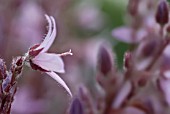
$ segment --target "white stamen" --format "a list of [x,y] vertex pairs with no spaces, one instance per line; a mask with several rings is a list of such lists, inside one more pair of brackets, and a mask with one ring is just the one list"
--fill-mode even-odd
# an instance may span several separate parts
[[71,48],[69,51],[64,53],[58,54],[60,56],[73,55],[72,51],[71,53]]

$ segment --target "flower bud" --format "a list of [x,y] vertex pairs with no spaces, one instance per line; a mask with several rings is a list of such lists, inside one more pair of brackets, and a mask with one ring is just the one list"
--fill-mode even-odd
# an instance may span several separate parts
[[83,109],[82,104],[78,98],[75,98],[72,103],[70,110],[70,113],[68,114],[83,114]]
[[102,73],[105,75],[107,75],[107,73],[109,73],[109,70],[110,72],[112,67],[111,58],[107,50],[106,51],[106,47],[105,49],[102,45],[99,49],[98,58],[98,68],[101,72]]
[[14,58],[12,62],[11,69],[10,69],[13,74],[15,72],[16,76],[17,75],[21,74],[23,67],[24,61],[22,57],[18,57]]
[[0,61],[0,80],[4,79],[6,76],[6,66],[3,60],[1,58]]
[[162,0],[158,5],[155,17],[156,18],[156,22],[160,24],[162,26],[164,26],[167,22],[168,24],[169,18],[169,10],[167,2],[164,0]]
[[2,87],[3,92],[9,92],[9,91],[11,87],[11,76],[9,75],[3,80]]
[[126,69],[130,68],[132,63],[131,62],[132,56],[131,52],[126,52],[124,56],[124,68]]
[[153,37],[155,36],[148,36],[146,37],[151,39],[146,40],[141,43],[140,44],[137,51],[138,53],[139,58],[146,58],[155,56],[159,51],[159,46],[160,48],[163,44],[163,40],[161,39],[157,36]]

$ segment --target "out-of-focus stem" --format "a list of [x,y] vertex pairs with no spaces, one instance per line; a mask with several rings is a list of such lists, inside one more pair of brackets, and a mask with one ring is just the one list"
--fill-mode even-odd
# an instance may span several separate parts
[[164,32],[164,25],[162,25],[160,29],[160,34],[163,38]]
[[105,105],[106,103],[105,109],[103,114],[109,114],[111,109],[113,100],[115,96],[115,94],[111,93],[113,94],[107,94],[105,100]]

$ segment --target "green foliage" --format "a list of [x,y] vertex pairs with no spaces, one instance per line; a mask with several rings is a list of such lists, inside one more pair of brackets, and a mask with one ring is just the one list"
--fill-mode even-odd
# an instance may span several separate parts
[[129,49],[130,45],[126,43],[120,42],[119,42],[114,46],[115,54],[116,52],[117,59],[116,60],[118,61],[116,61],[119,69],[122,69],[123,63],[123,61],[124,53]]
[[109,22],[108,25],[113,28],[119,26],[123,24],[123,16],[125,16],[125,8],[120,6],[116,6],[118,5],[113,3],[115,2],[111,2],[106,0],[106,1],[103,2],[103,8],[102,8],[105,13],[106,13],[109,18]]

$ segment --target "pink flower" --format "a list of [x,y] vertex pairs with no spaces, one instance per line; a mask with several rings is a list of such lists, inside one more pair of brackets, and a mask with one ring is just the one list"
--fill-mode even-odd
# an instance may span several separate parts
[[72,55],[71,50],[68,52],[60,54],[51,53],[47,53],[48,50],[52,44],[56,36],[56,24],[54,19],[51,15],[50,17],[46,15],[45,16],[47,20],[49,25],[48,30],[48,32],[44,40],[41,44],[35,45],[29,49],[30,50],[26,53],[25,58],[26,63],[30,65],[32,69],[41,71],[46,73],[63,86],[72,97],[71,91],[66,84],[55,72],[62,73],[66,72],[65,71],[64,68],[64,64],[62,59],[61,56],[68,55]]

